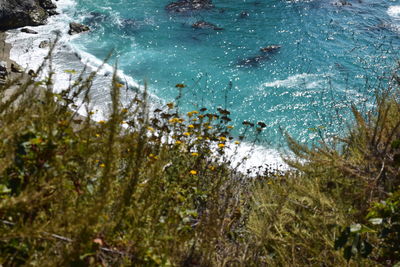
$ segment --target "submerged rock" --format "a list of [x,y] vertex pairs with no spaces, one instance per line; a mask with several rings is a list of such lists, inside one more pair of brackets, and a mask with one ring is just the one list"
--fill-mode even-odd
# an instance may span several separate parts
[[88,26],[74,22],[72,22],[69,24],[70,30],[69,28],[68,34],[72,35],[77,34],[83,32],[89,31],[91,29]]
[[217,26],[211,23],[204,21],[199,21],[195,22],[192,26],[192,28],[199,29],[206,29],[219,30],[223,30],[223,28]]
[[337,2],[333,3],[333,5],[338,6],[351,6],[353,5],[349,2],[345,0],[340,0]]
[[269,57],[265,55],[259,55],[257,56],[249,57],[239,61],[237,64],[237,66],[242,67],[258,67],[262,61],[269,59]]
[[281,46],[279,45],[271,45],[260,49],[261,52],[266,53],[273,53],[278,51],[279,49],[280,51]]
[[242,60],[238,61],[237,66],[242,67],[258,67],[262,62],[270,59],[272,55],[279,51],[281,47],[280,45],[269,45],[271,46],[267,46],[260,49],[260,51],[263,54],[255,56],[246,58]]
[[49,41],[45,40],[43,41],[39,44],[39,48],[45,48],[49,46],[50,45]]
[[211,0],[180,0],[182,1],[173,2],[167,5],[165,8],[167,11],[172,12],[181,13],[193,11],[197,11],[210,9],[214,7]]
[[244,11],[240,13],[239,17],[242,19],[246,18],[250,16],[249,12],[245,11]]
[[0,30],[4,30],[13,29],[26,26],[33,26],[42,25],[47,22],[48,14],[44,8],[40,4],[37,0],[0,0]]

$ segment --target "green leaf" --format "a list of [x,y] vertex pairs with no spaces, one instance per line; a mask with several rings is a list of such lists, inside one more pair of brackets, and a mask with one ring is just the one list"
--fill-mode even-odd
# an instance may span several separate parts
[[2,184],[0,184],[0,194],[6,194],[11,192],[11,189],[10,189],[6,186]]
[[352,255],[352,247],[350,246],[346,246],[346,248],[344,250],[343,254],[344,258],[348,261],[351,259]]
[[76,74],[77,73],[76,70],[70,69],[71,70],[66,70],[63,72],[70,74]]

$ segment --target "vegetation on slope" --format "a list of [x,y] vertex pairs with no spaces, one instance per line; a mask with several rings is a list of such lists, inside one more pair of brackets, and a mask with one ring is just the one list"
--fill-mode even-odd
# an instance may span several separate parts
[[[293,168],[285,173],[267,172],[250,179],[232,168],[225,148],[239,146],[232,138],[228,111],[219,108],[218,114],[207,113],[206,108],[183,115],[178,113],[173,103],[150,113],[145,92],[133,98],[129,105],[124,106],[119,102],[122,85],[114,78],[110,88],[112,102],[109,118],[95,123],[92,119],[94,111],[90,109],[90,89],[94,73],[88,78],[81,77],[58,94],[52,91],[51,77],[42,82],[36,82],[30,79],[13,81],[1,88],[0,126],[0,264],[7,266],[31,265],[36,266],[312,266],[377,266],[392,266],[400,261],[399,251],[400,237],[400,176],[400,107],[396,77],[391,82],[391,88],[377,98],[376,111],[363,115],[353,108],[356,123],[347,136],[328,145],[323,142],[317,147],[309,148],[288,137],[288,142],[298,159],[287,161]],[[80,117],[74,112],[78,105],[87,109],[88,117]],[[247,123],[248,130],[261,131],[264,125]],[[11,96],[3,97],[10,88],[16,88]],[[183,90],[184,85],[178,84],[177,89]]]

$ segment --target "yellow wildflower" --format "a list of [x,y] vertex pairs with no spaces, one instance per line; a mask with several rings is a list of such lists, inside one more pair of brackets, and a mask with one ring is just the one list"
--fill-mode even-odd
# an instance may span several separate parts
[[189,128],[194,128],[194,124],[193,126],[192,124],[187,127]]
[[241,143],[238,141],[233,142],[237,145],[239,145]]
[[191,169],[190,174],[195,175],[197,174],[197,171],[196,170],[192,170]]
[[227,128],[229,129],[233,129],[234,127],[235,126],[228,125]]
[[202,140],[204,138],[202,136],[198,136],[197,138],[198,140]]
[[96,137],[100,137],[102,135],[98,134],[95,134]]
[[200,155],[196,152],[191,153],[192,156],[198,156]]
[[107,123],[103,120],[98,121],[99,124],[103,124]]
[[155,128],[150,127],[147,128],[147,129],[152,132],[156,131],[153,129]]
[[188,132],[184,132],[183,135],[188,136],[190,136],[190,133]]
[[124,108],[120,111],[123,113],[127,113],[128,111],[128,109],[126,108]]
[[218,145],[219,148],[224,148],[225,146],[225,144],[221,143],[219,144]]
[[182,144],[182,142],[178,140],[174,143],[178,145],[181,144]]
[[99,166],[99,167],[104,168],[106,165],[103,163],[102,162]]
[[207,126],[208,129],[212,129],[212,126]]
[[218,138],[220,139],[218,140],[222,141],[226,141],[226,137],[222,136]]

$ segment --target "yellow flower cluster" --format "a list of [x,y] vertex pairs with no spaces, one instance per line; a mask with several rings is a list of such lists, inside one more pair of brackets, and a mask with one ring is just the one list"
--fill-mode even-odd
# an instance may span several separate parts
[[171,123],[183,123],[184,121],[184,119],[180,118],[173,118],[168,121]]
[[194,114],[198,114],[199,112],[195,110],[187,113],[188,117],[192,117]]

